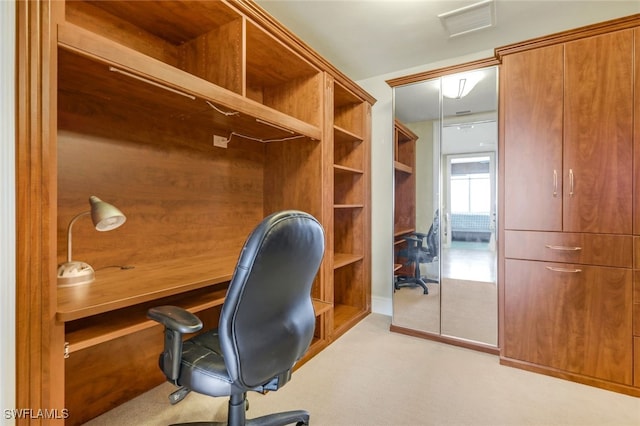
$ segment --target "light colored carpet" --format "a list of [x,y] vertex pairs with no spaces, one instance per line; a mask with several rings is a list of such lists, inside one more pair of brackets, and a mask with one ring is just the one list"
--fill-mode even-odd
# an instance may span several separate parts
[[442,309],[441,330],[442,335],[452,336],[468,340],[486,343],[493,346],[497,345],[498,323],[497,317],[498,309],[498,301],[497,286],[495,282],[488,282],[442,278],[441,305]]
[[403,287],[393,292],[393,324],[407,328],[417,330],[434,333],[440,333],[440,284],[426,283],[430,293],[424,295],[422,287]]
[[479,342],[495,346],[497,342],[498,324],[497,325],[498,300],[496,283],[488,282],[443,278],[441,284],[428,283],[429,294],[425,295],[421,287],[407,287],[396,290],[393,294],[393,324],[402,327]]
[[[388,332],[391,318],[373,313],[294,373],[291,382],[280,390],[266,395],[251,394],[248,416],[253,417],[275,411],[304,408],[310,411],[312,426],[370,425],[377,426],[427,425],[518,426],[524,425],[603,426],[636,426],[640,424],[640,399],[500,365],[496,356],[409,336]],[[224,418],[226,399],[192,394],[176,406],[169,405],[167,396],[174,388],[166,383],[86,424],[91,426],[138,425],[162,425],[180,421],[198,421]]]

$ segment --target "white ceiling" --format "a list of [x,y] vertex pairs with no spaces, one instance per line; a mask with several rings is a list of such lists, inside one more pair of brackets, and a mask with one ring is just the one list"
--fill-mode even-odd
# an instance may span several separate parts
[[437,15],[481,1],[447,0],[256,0],[256,2],[310,46],[353,80],[359,80],[392,72],[485,51],[492,52],[494,48],[537,37],[619,17],[640,13],[640,0],[495,0],[496,26],[450,39]]

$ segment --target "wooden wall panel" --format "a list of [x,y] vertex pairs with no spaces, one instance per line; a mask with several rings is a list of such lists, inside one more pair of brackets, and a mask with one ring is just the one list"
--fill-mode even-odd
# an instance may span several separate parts
[[208,154],[186,150],[161,150],[149,145],[137,145],[74,133],[59,132],[58,261],[63,261],[66,256],[66,228],[73,215],[89,209],[88,196],[95,195],[121,209],[127,217],[127,222],[118,229],[103,233],[95,231],[89,218],[83,218],[74,225],[73,234],[74,258],[88,262],[97,269],[106,266],[141,263],[206,254],[216,255],[239,253],[246,237],[262,218],[263,204],[263,164],[262,147],[254,142],[235,141],[229,149],[211,148]]

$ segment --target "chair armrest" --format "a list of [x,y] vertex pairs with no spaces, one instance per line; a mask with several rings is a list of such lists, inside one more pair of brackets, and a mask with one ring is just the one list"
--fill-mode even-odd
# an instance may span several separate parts
[[[404,236],[403,239],[405,239],[405,240],[409,246],[415,249],[416,247],[418,250],[422,249],[423,243],[423,239],[410,236]],[[410,243],[414,243],[413,245]]]
[[428,235],[427,233],[415,232],[413,233],[418,237],[422,239],[426,238]]
[[195,315],[188,311],[178,306],[160,306],[149,309],[147,313],[147,317],[162,324],[167,328],[183,334],[196,332],[203,328],[203,322]]
[[407,241],[415,242],[417,243],[422,241],[421,239],[411,236],[403,236],[402,238]]
[[164,351],[160,356],[159,365],[168,380],[177,385],[177,381],[180,371],[182,352],[182,334],[187,333],[193,333],[202,329],[203,325],[201,321],[198,317],[186,310],[180,307],[167,305],[152,308],[147,311],[147,317],[164,325]]

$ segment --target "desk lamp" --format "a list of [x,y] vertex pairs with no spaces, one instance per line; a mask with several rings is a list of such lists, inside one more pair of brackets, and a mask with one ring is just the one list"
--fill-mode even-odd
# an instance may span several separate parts
[[67,237],[68,246],[67,249],[67,262],[59,266],[57,274],[57,282],[59,286],[64,287],[72,286],[91,283],[95,278],[95,273],[93,268],[87,263],[78,261],[72,261],[72,228],[74,224],[79,218],[90,214],[96,230],[101,231],[109,231],[117,228],[123,224],[126,220],[125,216],[119,209],[112,205],[103,201],[95,196],[90,196],[89,201],[91,206],[91,210],[76,215],[70,222],[68,226]]

